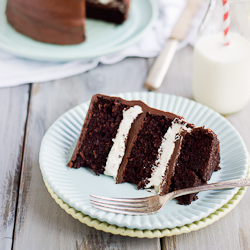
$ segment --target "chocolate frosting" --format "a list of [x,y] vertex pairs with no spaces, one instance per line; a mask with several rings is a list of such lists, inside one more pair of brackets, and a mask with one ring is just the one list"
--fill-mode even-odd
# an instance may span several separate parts
[[33,0],[8,0],[6,10],[7,21],[15,28],[15,30],[35,40],[47,43],[51,43],[60,45],[77,44],[83,42],[85,39],[85,28],[84,24],[85,20],[85,1],[83,0]]
[[85,40],[85,26],[86,10],[85,3],[86,1],[89,14],[88,17],[113,22],[119,24],[126,20],[128,13],[130,0],[122,0],[116,1],[110,4],[101,4],[96,0],[8,0],[6,10],[7,19],[14,29],[20,33],[33,39],[41,42],[62,45],[80,44]]

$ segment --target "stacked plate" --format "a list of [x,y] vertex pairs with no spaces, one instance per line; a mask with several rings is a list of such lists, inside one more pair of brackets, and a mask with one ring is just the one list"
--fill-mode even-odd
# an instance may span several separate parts
[[[41,145],[39,161],[41,170],[47,187],[52,196],[60,206],[74,217],[85,223],[98,229],[113,233],[139,237],[161,237],[196,230],[214,222],[231,210],[237,204],[244,194],[245,188],[240,189],[236,188],[225,190],[208,191],[199,193],[199,199],[193,202],[189,206],[178,205],[175,200],[169,202],[164,209],[156,214],[144,216],[134,216],[109,213],[92,208],[89,198],[89,194],[111,197],[139,197],[151,195],[144,190],[138,191],[135,186],[127,183],[116,185],[112,177],[102,175],[97,176],[90,170],[85,168],[75,169],[69,169],[66,165],[71,156],[79,136],[89,104],[89,101],[70,110],[63,115],[53,124],[44,137]],[[171,95],[156,93],[141,93],[132,93],[120,94],[119,96],[128,100],[141,100],[150,106],[159,109],[175,113],[186,118],[188,122],[193,123],[197,126],[204,126],[213,130],[217,134],[220,141],[221,155],[221,170],[213,173],[210,182],[215,182],[246,177],[248,170],[248,154],[244,143],[239,134],[231,124],[223,117],[209,108],[188,99]]]

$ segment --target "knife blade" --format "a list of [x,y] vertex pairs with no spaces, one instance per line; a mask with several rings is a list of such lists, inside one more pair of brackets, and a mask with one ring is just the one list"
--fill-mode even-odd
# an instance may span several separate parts
[[155,61],[149,72],[148,76],[145,82],[144,87],[150,90],[157,90],[161,85],[170,65],[178,46],[179,42],[183,40],[186,36],[188,32],[192,22],[192,20],[200,6],[203,0],[188,0],[186,5],[183,11],[173,29],[169,39],[165,45],[163,49]]

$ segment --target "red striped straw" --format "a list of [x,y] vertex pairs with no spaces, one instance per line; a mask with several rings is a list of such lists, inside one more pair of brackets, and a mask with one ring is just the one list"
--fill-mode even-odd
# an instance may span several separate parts
[[223,19],[223,23],[224,39],[224,45],[229,45],[229,37],[228,33],[230,25],[229,10],[229,5],[228,0],[222,0],[223,6],[223,13],[224,11]]

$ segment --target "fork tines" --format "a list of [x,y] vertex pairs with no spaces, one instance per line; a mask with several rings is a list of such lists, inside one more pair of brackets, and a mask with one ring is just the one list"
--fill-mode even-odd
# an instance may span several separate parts
[[149,199],[147,197],[143,198],[110,198],[91,195],[89,196],[93,197],[90,200],[93,207],[99,209],[109,212],[120,213],[120,214],[139,215],[143,215],[148,214],[147,208],[148,208],[146,201]]

